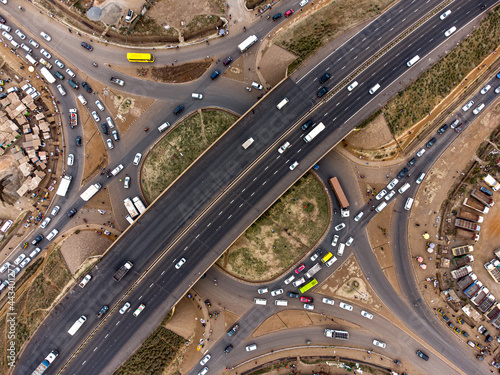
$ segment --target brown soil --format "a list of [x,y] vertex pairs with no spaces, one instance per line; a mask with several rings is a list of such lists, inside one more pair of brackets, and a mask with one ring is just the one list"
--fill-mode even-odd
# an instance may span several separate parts
[[366,149],[375,149],[383,146],[392,141],[393,139],[383,115],[379,115],[366,127],[360,130],[351,132],[346,138],[347,143],[353,148]]
[[[264,53],[259,52],[259,56],[257,59],[257,64],[262,77],[261,81],[264,86],[274,86],[283,80],[286,76],[287,68],[296,58],[294,54],[274,44],[269,45],[258,51],[264,51]],[[266,41],[262,44],[266,43],[268,42]]]

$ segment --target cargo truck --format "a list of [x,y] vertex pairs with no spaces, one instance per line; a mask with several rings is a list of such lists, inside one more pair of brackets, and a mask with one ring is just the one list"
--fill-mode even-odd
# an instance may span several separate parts
[[143,213],[146,211],[146,207],[145,206],[141,200],[138,196],[137,196],[133,198],[133,202],[135,206],[141,215]]
[[46,67],[42,67],[40,70],[41,73],[44,78],[51,84],[56,82],[56,80],[55,78]]
[[464,246],[460,246],[452,248],[452,254],[455,256],[459,256],[463,255],[468,254],[474,251],[474,249],[473,245],[462,245]]
[[77,109],[75,108],[71,109],[69,109],[69,115],[70,127],[73,128],[76,126],[77,126],[78,118],[77,113]]
[[487,197],[482,193],[481,193],[475,189],[474,189],[471,194],[471,196],[478,200],[480,202],[491,208],[494,204],[494,202],[492,198]]
[[451,275],[454,279],[458,279],[463,277],[467,275],[472,272],[472,267],[469,265],[468,265],[455,270],[451,271]]
[[251,35],[240,44],[238,46],[239,49],[241,53],[242,53],[248,49],[251,46],[258,41],[258,39],[256,35]]
[[464,206],[468,207],[472,209],[481,213],[486,214],[489,212],[489,207],[488,207],[485,205],[472,198],[468,197],[464,199]]
[[484,219],[483,216],[477,215],[471,212],[463,210],[460,210],[456,216],[462,219],[480,223],[482,223]]
[[38,366],[32,374],[33,375],[42,375],[46,370],[52,363],[58,355],[59,353],[55,350],[53,350]]
[[478,232],[472,232],[457,228],[456,231],[456,235],[459,237],[463,238],[477,242],[479,241],[480,236]]
[[347,340],[349,339],[349,333],[346,331],[329,329],[325,329],[324,334],[327,337],[336,339]]
[[135,207],[132,201],[130,198],[126,198],[125,200],[124,198],[124,204],[131,218],[133,219],[139,215],[139,213]]
[[58,188],[56,192],[57,195],[61,196],[65,196],[69,188],[72,178],[72,176],[70,175],[66,175],[62,177],[62,178]]
[[305,273],[305,276],[309,279],[311,279],[316,273],[320,271],[322,267],[321,267],[320,263],[318,263],[315,265]]
[[468,287],[464,290],[464,294],[469,298],[473,297],[481,288],[483,286],[481,282],[478,280],[474,282]]
[[336,197],[339,202],[341,209],[341,216],[344,217],[349,217],[350,213],[349,209],[349,203],[342,189],[337,177],[334,177],[329,179],[329,183],[333,190]]
[[68,331],[68,333],[72,336],[77,332],[86,321],[87,320],[86,316],[82,315],[72,326]]
[[317,125],[303,138],[306,143],[310,142],[311,141],[325,129],[327,127],[322,123],[320,123]]
[[455,222],[455,226],[466,230],[473,231],[480,231],[480,227],[478,224],[468,221],[460,219],[456,219]]
[[468,264],[474,262],[474,258],[473,255],[469,254],[467,255],[453,258],[453,260],[452,260],[454,265],[460,267]]
[[457,281],[457,284],[461,290],[463,290],[467,288],[469,286],[475,281],[477,280],[477,276],[473,273],[471,273]]
[[101,184],[97,183],[90,186],[79,196],[85,201],[89,201],[102,187]]
[[497,182],[495,178],[488,174],[487,176],[483,177],[483,179],[494,191],[498,191],[500,188],[500,183]]
[[113,276],[114,280],[117,282],[119,282],[129,271],[133,266],[133,264],[129,261],[126,262],[126,263],[117,270]]

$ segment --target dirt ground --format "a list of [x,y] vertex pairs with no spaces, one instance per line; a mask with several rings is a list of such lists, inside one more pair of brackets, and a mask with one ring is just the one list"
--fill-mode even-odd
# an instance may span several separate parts
[[276,85],[286,77],[287,67],[297,58],[294,54],[274,44],[270,45],[266,44],[265,48],[261,49],[260,56],[257,58],[259,70],[263,78],[263,85],[272,87]]
[[376,149],[387,144],[393,140],[393,139],[383,115],[379,115],[366,127],[360,130],[351,132],[346,138],[347,143],[354,148],[359,148],[361,152],[364,149]]
[[116,71],[126,75],[139,77],[144,80],[157,81],[165,83],[181,83],[193,81],[201,77],[212,65],[212,60],[208,61],[191,62],[182,64],[178,64],[173,62],[171,66],[170,65],[158,67],[148,67],[143,65],[139,68],[136,63],[133,67],[127,61],[126,65],[113,65],[112,68]]

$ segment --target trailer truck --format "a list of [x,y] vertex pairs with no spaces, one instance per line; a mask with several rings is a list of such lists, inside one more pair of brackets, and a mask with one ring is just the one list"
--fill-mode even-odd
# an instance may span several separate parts
[[133,266],[133,263],[129,261],[126,262],[126,263],[117,270],[113,276],[113,279],[117,282],[119,282],[129,271]]
[[344,217],[349,217],[350,214],[349,209],[349,203],[342,189],[339,181],[337,177],[334,177],[329,179],[329,183],[333,190],[336,197],[339,202],[341,209],[341,216]]
[[478,224],[468,221],[460,219],[456,219],[455,222],[455,226],[466,230],[473,231],[480,231],[480,227]]
[[481,213],[486,214],[489,212],[489,207],[481,203],[475,199],[474,198],[466,197],[464,201],[463,205]]
[[346,331],[330,329],[325,329],[324,334],[327,337],[336,339],[347,340],[349,339],[349,333]]
[[97,183],[88,187],[80,196],[84,201],[88,201],[102,188],[101,184]]
[[487,197],[482,193],[481,193],[475,189],[474,189],[471,194],[471,196],[478,200],[480,202],[491,208],[494,204],[493,198]]
[[137,196],[133,198],[133,202],[135,206],[141,215],[143,213],[146,211],[146,207],[145,206],[141,200],[138,196]]
[[77,109],[75,108],[71,109],[69,109],[69,115],[70,127],[73,128],[76,126],[77,126],[78,118],[77,113]]
[[53,350],[38,366],[31,375],[42,375],[52,363],[58,355],[58,351],[54,350]]
[[321,267],[320,263],[318,263],[315,265],[305,273],[305,276],[309,279],[313,278],[314,275],[321,270],[322,267]]
[[128,198],[124,199],[124,204],[131,218],[133,218],[133,219],[139,215],[139,213],[135,207],[131,199],[127,197]]
[[58,188],[56,192],[57,195],[61,196],[65,196],[69,188],[72,178],[72,176],[70,175],[66,175],[62,177],[62,178]]
[[256,35],[251,35],[240,44],[238,46],[239,49],[241,53],[242,53],[248,49],[251,46],[258,41],[258,39]]
[[477,215],[471,212],[463,210],[460,210],[457,215],[458,218],[475,222],[480,223],[482,223],[484,219],[483,216]]
[[46,67],[42,67],[40,70],[41,73],[46,80],[51,84],[56,82],[56,80],[55,78]]

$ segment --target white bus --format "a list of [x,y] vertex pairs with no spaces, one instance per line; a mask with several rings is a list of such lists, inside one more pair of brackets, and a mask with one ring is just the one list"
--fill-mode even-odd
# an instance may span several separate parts
[[28,62],[34,66],[35,66],[39,63],[38,62],[33,56],[28,53],[25,57]]
[[306,143],[307,143],[314,139],[317,135],[323,131],[326,127],[323,123],[320,123],[317,125],[303,138]]
[[255,43],[259,40],[258,39],[256,35],[251,35],[240,44],[238,46],[239,49],[241,53],[242,53]]
[[46,67],[43,67],[40,69],[41,73],[46,80],[50,83],[55,83],[56,81],[55,77],[54,77]]

